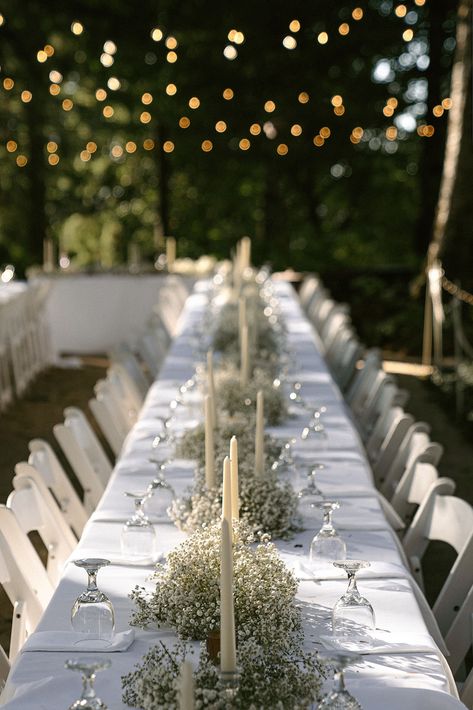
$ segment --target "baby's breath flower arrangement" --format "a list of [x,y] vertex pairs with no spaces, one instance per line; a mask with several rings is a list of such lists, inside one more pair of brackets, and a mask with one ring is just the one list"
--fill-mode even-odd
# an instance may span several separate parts
[[[229,302],[221,309],[213,337],[213,350],[222,352],[229,360],[237,361],[240,355],[239,346],[239,307],[237,303]],[[247,299],[248,324],[254,329],[256,335],[253,347],[253,355],[259,357],[260,353],[276,353],[278,347],[277,338],[269,320],[264,313],[264,305],[259,296],[254,296]]]
[[[229,704],[220,680],[218,667],[211,662],[203,648],[194,674],[195,694],[195,705],[196,709],[221,710],[232,708],[239,710],[259,709],[266,710],[294,710],[305,709],[320,699],[320,690],[323,673],[316,654],[303,652],[298,638],[284,648],[277,647],[266,652],[252,640],[239,639],[238,652],[240,683],[236,698]],[[185,659],[190,657],[194,650],[191,646],[181,643],[170,649],[161,642],[149,650],[135,670],[122,677],[123,701],[128,705],[146,710],[178,710],[178,682],[180,666]]]
[[[250,418],[239,413],[230,417],[221,412],[219,416],[219,425],[214,434],[215,464],[217,472],[221,473],[224,458],[228,455],[229,442],[232,436],[236,436],[238,440],[239,454],[240,459],[251,462],[252,467],[254,462],[255,436],[255,417],[252,411]],[[205,426],[201,424],[185,432],[177,443],[176,454],[179,458],[194,459],[202,467],[205,463]],[[264,441],[265,459],[270,463],[277,459],[281,451],[281,445],[270,434],[265,434]]]
[[[271,539],[290,539],[296,531],[301,529],[297,509],[297,496],[289,482],[279,482],[272,472],[261,478],[255,478],[252,466],[249,471],[247,464],[242,463],[239,468],[240,519],[245,522],[252,531],[270,536]],[[216,522],[221,518],[222,504],[222,487],[207,489],[202,476],[189,495],[174,499],[168,512],[171,518],[179,529],[191,533]]]
[[[144,588],[136,587],[130,595],[137,606],[132,618],[132,625],[144,627],[150,624],[170,625],[182,639],[204,640],[213,631],[218,629],[220,621],[220,579],[221,525],[217,523],[194,533],[169,553],[166,564],[157,564],[153,577],[155,588],[149,595]],[[235,523],[233,552],[235,621],[242,639],[255,639],[257,644],[265,648],[284,645],[301,627],[300,611],[294,602],[298,582],[279,557],[276,549],[272,543],[263,541],[256,545],[254,535],[245,523]]]
[[222,368],[216,376],[216,396],[219,406],[231,416],[241,414],[247,417],[249,412],[253,415],[256,405],[256,397],[259,390],[263,390],[264,398],[265,417],[270,425],[277,425],[287,417],[287,408],[280,387],[274,386],[274,376],[262,369],[255,368],[253,376],[246,386],[241,385],[239,370],[231,367],[224,370]]

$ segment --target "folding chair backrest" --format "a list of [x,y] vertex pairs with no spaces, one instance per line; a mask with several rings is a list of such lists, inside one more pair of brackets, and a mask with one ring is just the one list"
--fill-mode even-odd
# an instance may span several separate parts
[[107,390],[108,386],[104,380],[97,384],[95,389],[96,397],[89,400],[89,406],[103,434],[114,454],[118,457],[120,453],[126,434],[125,428],[119,417],[117,408],[113,406],[113,400]]
[[156,378],[158,374],[167,350],[166,338],[163,331],[159,331],[148,329],[139,340],[138,345],[138,349],[141,357],[145,363],[152,377]]
[[363,406],[370,394],[372,386],[375,383],[378,372],[382,371],[381,360],[377,351],[369,351],[364,361],[363,368],[358,371],[345,397],[347,403],[354,412],[361,411]]
[[398,483],[405,471],[413,465],[422,453],[423,458],[423,462],[430,463],[436,466],[440,459],[443,452],[443,448],[439,443],[431,442],[428,432],[428,428],[421,422],[416,422],[411,426],[396,455],[388,469],[382,470],[376,472],[376,482],[382,493],[390,500]]
[[10,664],[7,656],[4,651],[3,646],[0,645],[0,705],[3,703],[1,695],[9,674],[10,668]]
[[[424,457],[420,455],[413,465],[407,468],[396,488],[390,503],[402,519],[406,522],[412,518],[416,508],[422,504],[430,490],[432,485],[439,479],[437,468],[433,464],[422,461]],[[453,495],[455,488],[455,484],[452,480],[450,489],[448,490],[448,495]],[[452,479],[444,479],[446,482]],[[445,490],[443,496],[447,493]]]
[[388,408],[378,419],[366,444],[366,451],[371,464],[375,473],[376,466],[380,466],[385,470],[391,462],[414,421],[413,416],[405,412],[402,407],[393,406]]
[[[449,629],[445,635],[445,641],[449,651],[448,662],[454,674],[458,671],[473,643],[473,585],[469,590]],[[473,682],[473,676],[469,680],[465,685]],[[463,692],[468,691],[464,685]]]
[[113,389],[114,396],[124,419],[127,423],[128,429],[136,422],[140,410],[143,403],[143,399],[132,383],[131,379],[122,365],[115,363],[107,369],[107,379]]
[[49,577],[53,585],[57,585],[65,563],[76,547],[77,542],[71,530],[65,521],[55,501],[40,475],[27,462],[21,462],[15,466],[16,475],[13,479],[14,490],[10,494],[7,500],[7,507],[13,510],[22,530],[27,534],[35,530],[40,536],[48,553],[46,569]]
[[141,402],[149,389],[149,383],[146,378],[143,370],[136,356],[129,346],[122,344],[113,348],[110,354],[112,363],[116,363],[122,366],[126,372],[132,383]]
[[112,466],[100,442],[83,412],[79,409],[75,407],[68,407],[64,409],[64,422],[66,426],[71,428],[91,462],[95,471],[104,485],[108,483],[112,470]]
[[66,521],[79,540],[88,518],[84,505],[78,495],[49,443],[41,439],[34,439],[29,442],[30,455],[27,462],[40,473],[46,485],[51,491]]
[[437,491],[445,479],[438,479],[432,486],[424,501],[420,506],[404,538],[403,543],[406,554],[412,565],[414,574],[421,573],[421,560],[430,541],[442,541],[450,545],[457,552],[457,557],[433,606],[433,610],[442,633],[446,633],[465,598],[473,581],[473,508],[465,501],[451,495],[440,495]]
[[310,301],[317,290],[322,285],[320,280],[317,276],[313,275],[307,275],[304,279],[299,291],[299,298],[302,306],[305,310]]
[[13,606],[13,615],[10,648],[10,660],[14,659],[29,634],[35,630],[37,624],[53,593],[53,587],[39,558],[32,544],[21,528],[12,510],[0,504],[0,581]]

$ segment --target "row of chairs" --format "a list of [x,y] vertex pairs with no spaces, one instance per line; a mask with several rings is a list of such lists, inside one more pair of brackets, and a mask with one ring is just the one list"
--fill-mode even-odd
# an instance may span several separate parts
[[[416,421],[404,408],[408,400],[407,392],[399,388],[394,378],[383,370],[381,355],[377,349],[367,350],[359,340],[352,325],[348,307],[333,300],[317,276],[311,275],[304,280],[300,290],[301,304],[319,336],[326,360],[333,376],[344,396],[348,411],[358,431],[370,464],[378,496],[388,519],[396,532],[400,550],[421,591],[425,592],[422,565],[422,560],[431,541],[441,541],[451,546],[457,555],[431,610],[422,594],[419,598],[428,627],[441,649],[447,656],[452,673],[461,679],[466,676],[465,659],[472,646],[473,588],[473,507],[455,495],[455,482],[450,478],[440,476],[437,468],[444,448],[429,438],[430,428],[425,422]],[[473,709],[473,670],[464,682],[460,682],[462,702]]]
[[[99,502],[112,472],[112,463],[85,412],[75,407],[67,407],[64,411],[64,420],[53,427],[53,433],[62,454],[82,491],[80,496],[53,447],[45,439],[30,440],[28,461],[17,463],[12,484],[13,489],[5,505],[0,505],[0,582],[13,606],[9,661],[13,660],[29,634],[33,632],[60,578],[64,565],[74,550],[87,521]],[[167,309],[160,300],[160,309],[154,312],[143,337],[137,345],[137,353],[122,345],[110,353],[111,364],[104,379],[96,384],[89,404],[103,436],[115,455],[119,454],[125,437],[135,421],[149,385],[157,374],[173,335],[176,322],[188,293],[174,289],[167,299]],[[44,563],[28,537],[33,532],[39,535],[44,550]],[[2,649],[0,653],[0,680],[8,670],[8,663]],[[147,342],[146,358],[143,349],[143,339]],[[160,344],[154,350],[150,342]]]
[[37,282],[18,292],[10,299],[0,303],[0,411],[6,409],[14,399],[15,395],[20,397],[39,372],[49,365],[53,358],[45,310],[50,284],[45,282]]

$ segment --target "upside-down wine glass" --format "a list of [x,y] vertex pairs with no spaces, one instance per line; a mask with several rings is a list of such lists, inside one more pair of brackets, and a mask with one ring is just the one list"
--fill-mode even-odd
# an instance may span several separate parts
[[110,659],[95,659],[87,658],[71,659],[66,661],[64,668],[75,671],[79,671],[82,675],[82,682],[83,686],[80,698],[74,702],[69,706],[68,710],[107,710],[107,705],[95,694],[94,684],[96,673],[100,671],[108,669],[111,665]]
[[99,569],[110,564],[110,560],[99,558],[86,558],[84,559],[74,560],[74,564],[87,572],[88,578],[87,589],[76,599],[71,612],[71,624],[74,631],[87,634],[88,638],[78,641],[77,645],[97,640],[99,646],[103,646],[105,642],[111,642],[115,626],[115,618],[113,606],[109,598],[98,589],[96,580]]
[[166,479],[164,473],[168,463],[164,463],[159,466],[159,470],[157,475],[150,483],[147,488],[148,495],[146,501],[146,508],[149,513],[156,517],[158,522],[163,522],[168,521],[169,516],[167,512],[175,498],[175,492],[173,487]]
[[309,556],[311,568],[318,569],[331,566],[334,560],[344,560],[346,556],[346,544],[339,535],[332,523],[332,517],[333,511],[338,509],[341,504],[337,501],[326,500],[321,502],[314,502],[312,507],[321,509],[323,514],[323,522],[319,531],[314,537],[311,543]]
[[148,490],[140,492],[125,492],[124,495],[133,499],[134,505],[134,512],[132,516],[125,524],[122,529],[121,536],[121,546],[122,554],[127,558],[138,561],[144,559],[149,559],[154,557],[156,549],[156,533],[153,526],[144,512],[143,506],[150,494]]
[[369,561],[355,560],[342,560],[333,561],[334,566],[345,570],[349,581],[347,590],[336,603],[332,612],[332,627],[334,636],[343,637],[349,642],[360,643],[371,642],[371,633],[375,628],[375,614],[371,603],[361,595],[357,587],[356,575],[359,570],[370,566]]
[[357,663],[361,660],[361,655],[350,652],[331,652],[330,655],[323,653],[323,661],[334,666],[334,671],[333,686],[330,692],[317,706],[317,710],[362,710],[362,707],[356,699],[348,691],[345,686],[344,671],[347,666]]
[[297,494],[299,509],[302,514],[307,514],[312,512],[312,504],[320,502],[323,500],[323,495],[316,483],[316,476],[319,470],[321,470],[325,468],[324,464],[320,463],[313,464],[311,470],[306,475],[306,484]]

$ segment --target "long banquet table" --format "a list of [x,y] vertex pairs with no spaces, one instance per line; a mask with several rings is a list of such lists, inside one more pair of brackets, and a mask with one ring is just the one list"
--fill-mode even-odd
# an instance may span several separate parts
[[[380,507],[363,449],[347,408],[325,365],[318,340],[301,309],[296,296],[289,284],[275,283],[274,287],[288,328],[289,340],[298,368],[295,378],[302,382],[304,398],[327,406],[324,422],[328,438],[321,442],[313,439],[297,443],[295,452],[300,461],[323,462],[326,467],[318,474],[318,484],[324,494],[341,502],[340,510],[335,513],[334,521],[348,546],[347,557],[372,561],[371,570],[360,574],[359,589],[374,605],[380,642],[346,673],[348,687],[366,710],[397,710],[401,707],[431,710],[465,707],[459,701],[445,661],[428,632],[419,604],[420,599],[405,565],[401,549]],[[182,313],[178,332],[157,381],[151,387],[137,422],[126,441],[102,500],[87,525],[73,557],[99,556],[111,559],[113,564],[99,572],[98,585],[111,599],[115,608],[117,631],[127,630],[132,609],[128,594],[136,584],[147,586],[151,567],[131,565],[122,557],[120,549],[120,530],[131,512],[130,501],[123,496],[124,491],[144,489],[156,472],[155,465],[149,461],[152,441],[157,432],[157,417],[168,415],[170,401],[176,396],[178,386],[194,373],[195,331],[206,307],[209,282],[198,282]],[[64,661],[78,653],[38,650],[21,653],[13,666],[7,688],[14,697],[5,707],[26,710],[64,710],[79,694],[79,677],[64,669]],[[330,633],[330,610],[346,588],[346,575],[334,573],[329,580],[315,581],[303,573],[311,539],[318,526],[314,520],[309,529],[290,540],[276,543],[283,557],[300,578],[298,597],[303,613],[307,648],[321,649],[320,635]],[[135,629],[135,642],[126,651],[110,653],[112,668],[98,675],[96,685],[98,692],[111,710],[125,710],[121,697],[120,676],[130,671],[148,649],[160,639],[173,643],[175,635],[170,629],[152,630]],[[70,629],[70,607],[86,583],[85,572],[69,563],[36,632]],[[174,460],[166,475],[179,494],[191,483],[195,464],[189,461]],[[166,554],[186,536],[168,522],[156,524],[159,551]],[[192,406],[177,409],[176,430],[183,430],[196,424],[200,409],[197,394]],[[268,429],[273,435],[283,438],[297,436],[305,422],[303,415],[295,415],[281,426]]]

